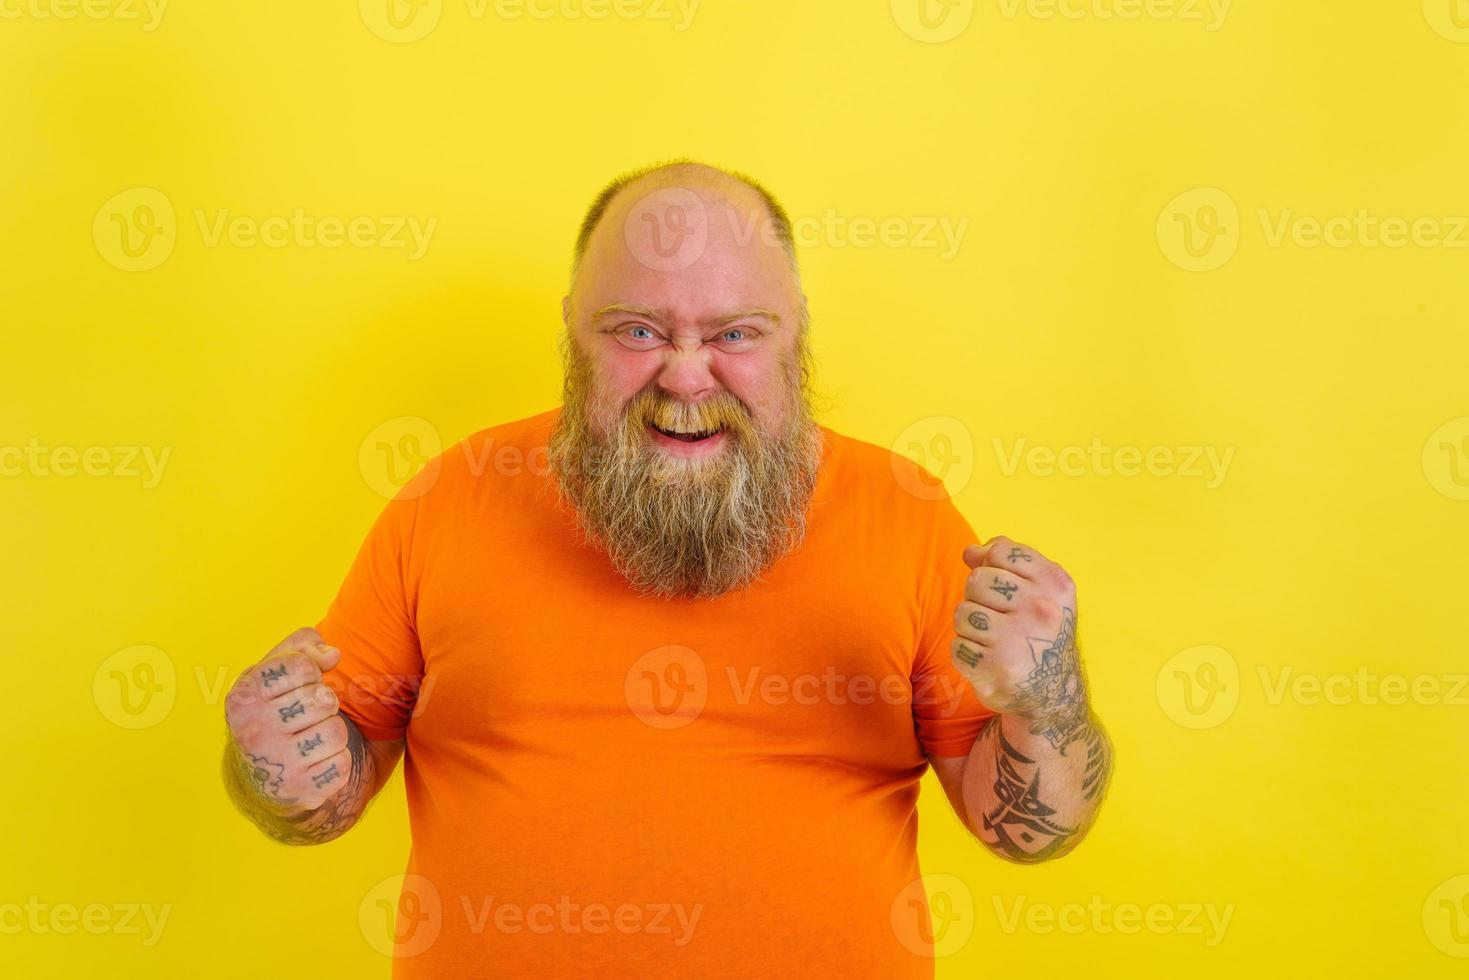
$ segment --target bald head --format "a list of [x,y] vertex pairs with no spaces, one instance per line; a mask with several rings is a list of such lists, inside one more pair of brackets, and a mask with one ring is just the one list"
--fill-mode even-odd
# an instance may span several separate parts
[[[572,279],[574,283],[594,235],[607,218],[627,217],[626,212],[633,203],[656,191],[683,190],[694,197],[684,197],[690,204],[695,196],[704,207],[734,224],[743,226],[747,235],[755,233],[783,249],[793,275],[799,278],[790,218],[784,208],[762,184],[747,175],[687,159],[682,159],[645,167],[622,174],[604,186],[587,210],[579,229],[573,252]],[[665,195],[671,204],[676,204],[675,195]],[[759,217],[741,220],[739,216],[752,214]]]

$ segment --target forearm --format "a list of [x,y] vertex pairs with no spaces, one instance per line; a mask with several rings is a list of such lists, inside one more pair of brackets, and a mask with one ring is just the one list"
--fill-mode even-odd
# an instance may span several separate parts
[[1075,847],[1090,829],[1105,795],[1113,767],[1113,747],[1098,720],[1088,711],[1085,721],[1063,734],[1017,715],[997,715],[979,734],[964,766],[962,792],[966,822],[972,833],[992,852],[1015,863],[1036,863],[1064,855]]
[[289,845],[307,845],[324,843],[342,835],[359,820],[379,786],[374,756],[368,751],[360,729],[342,713],[348,732],[347,748],[352,760],[351,774],[345,786],[314,809],[303,808],[290,799],[280,797],[267,788],[267,773],[256,761],[246,757],[236,745],[232,737],[227,737],[222,761],[223,777],[229,797],[240,812],[270,838]]

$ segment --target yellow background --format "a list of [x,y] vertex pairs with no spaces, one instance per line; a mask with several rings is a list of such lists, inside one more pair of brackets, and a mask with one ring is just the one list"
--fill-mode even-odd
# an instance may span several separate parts
[[[9,976],[388,976],[371,928],[373,887],[401,871],[409,843],[400,774],[356,830],[324,848],[288,849],[269,842],[230,810],[218,781],[223,692],[236,673],[324,609],[383,498],[382,442],[405,457],[557,403],[559,306],[575,224],[599,185],[622,169],[684,154],[747,171],[767,182],[808,232],[802,260],[830,426],[937,464],[981,536],[1008,533],[1062,561],[1080,582],[1082,649],[1120,761],[1101,823],[1074,856],[1035,868],[1002,864],[968,840],[929,777],[922,802],[922,862],[963,913],[939,978],[1031,972],[1236,978],[1242,969],[1362,976],[1456,976],[1469,966],[1466,722],[1463,625],[1469,450],[1464,229],[1469,10],[1443,3],[1234,3],[1221,23],[1206,4],[1157,1],[1129,20],[1107,0],[1052,7],[987,0],[918,10],[907,0],[823,4],[703,0],[685,25],[673,5],[632,4],[633,17],[505,16],[452,0],[423,8],[420,40],[396,40],[378,5],[171,3],[152,31],[113,0],[67,20],[64,0],[5,0],[0,27],[0,360],[0,447],[108,447],[109,475],[59,475],[29,462],[2,476],[6,793],[0,812],[0,904],[171,906],[160,941],[129,933],[0,932],[0,971]],[[208,244],[197,215],[263,218],[301,210],[312,217],[437,220],[422,258],[391,247]],[[1004,465],[1018,438],[1028,447],[1208,447],[1233,456],[1220,481],[1165,465],[1135,476]],[[1234,908],[1223,938],[1173,930],[1004,927],[1014,903],[1060,911],[1093,900],[1113,905]],[[1273,234],[1280,217],[1351,218],[1361,212],[1437,226],[1460,246],[1374,246],[1354,231],[1340,248]],[[134,188],[156,188],[172,207],[173,250],[149,269],[124,271],[115,219],[145,221]],[[1443,687],[1403,704],[1374,703],[1358,669]],[[826,215],[897,224],[888,245],[823,228]],[[1334,705],[1274,687],[1286,670],[1348,692]],[[957,254],[921,244],[924,218],[967,224]],[[130,729],[122,681],[154,683],[153,717]],[[155,486],[110,446],[171,453]]]

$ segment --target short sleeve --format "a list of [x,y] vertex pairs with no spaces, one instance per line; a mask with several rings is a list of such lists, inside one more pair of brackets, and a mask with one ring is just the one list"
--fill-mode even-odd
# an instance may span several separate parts
[[341,710],[354,722],[368,740],[390,740],[404,738],[425,670],[414,621],[409,565],[418,499],[401,493],[384,508],[371,527],[336,596],[316,628],[327,642],[342,650],[341,662],[322,678],[339,696]]
[[952,641],[955,636],[954,617],[958,604],[964,600],[966,581],[971,570],[962,559],[965,547],[982,542],[950,498],[924,501],[921,506],[930,508],[927,545],[920,549],[924,566],[919,570],[919,608],[922,619],[919,645],[912,678],[914,723],[917,737],[929,756],[967,756],[984,723],[997,713],[980,702],[971,684],[952,663]]

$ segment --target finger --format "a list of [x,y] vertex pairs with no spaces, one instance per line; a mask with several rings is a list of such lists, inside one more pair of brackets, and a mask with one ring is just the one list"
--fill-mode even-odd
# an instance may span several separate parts
[[343,750],[307,768],[304,774],[306,787],[324,795],[330,795],[343,787],[348,781],[352,771],[352,764],[350,752]]
[[338,714],[292,735],[294,758],[307,765],[330,758],[345,748],[348,743],[348,730],[345,720]]
[[322,671],[332,670],[341,660],[341,651],[327,642],[313,627],[302,627],[286,637],[271,653],[283,655],[293,652],[301,653],[312,659]]
[[287,693],[266,703],[270,710],[269,725],[278,726],[279,731],[293,735],[306,729],[336,714],[339,709],[339,699],[335,691],[324,684],[312,684]]
[[965,596],[968,600],[998,612],[1008,612],[1018,607],[1025,593],[1036,587],[1035,583],[1025,581],[1009,571],[983,565],[972,571],[966,580]]
[[962,636],[956,636],[951,642],[951,657],[956,668],[966,677],[973,680],[985,669],[982,665],[986,658],[985,649]]
[[270,700],[310,684],[319,683],[322,678],[322,672],[316,660],[303,653],[294,651],[285,654],[269,656],[252,669],[257,688],[264,700]]
[[999,644],[1002,631],[1004,614],[967,600],[958,605],[955,616],[955,630],[957,634],[983,647],[993,646]]
[[1003,535],[992,538],[982,546],[983,553],[977,565],[1002,568],[1020,577],[1039,581],[1045,579],[1052,563],[1033,548]]

